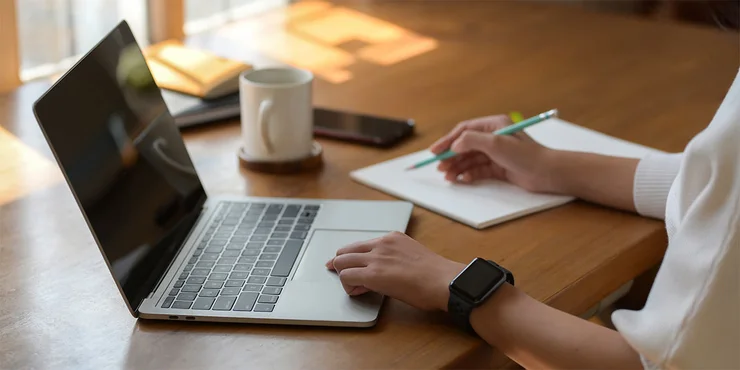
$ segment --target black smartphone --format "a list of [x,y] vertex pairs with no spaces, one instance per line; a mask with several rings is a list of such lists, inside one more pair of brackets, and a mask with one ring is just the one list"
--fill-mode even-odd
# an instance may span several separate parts
[[369,145],[384,147],[391,146],[414,133],[414,121],[410,119],[399,119],[374,116],[319,108],[314,108],[314,134],[319,137],[323,137],[354,142]]

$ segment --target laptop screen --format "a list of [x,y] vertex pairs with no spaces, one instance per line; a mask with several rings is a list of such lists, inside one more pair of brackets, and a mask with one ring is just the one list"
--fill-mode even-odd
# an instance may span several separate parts
[[127,24],[123,22],[81,60],[35,103],[34,109],[37,119],[99,245],[118,285],[133,313],[151,291],[194,225],[206,196],[181,137],[146,64],[142,54]]

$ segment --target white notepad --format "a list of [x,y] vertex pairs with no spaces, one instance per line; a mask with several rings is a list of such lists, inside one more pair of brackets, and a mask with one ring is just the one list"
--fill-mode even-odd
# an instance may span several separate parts
[[[551,208],[571,201],[574,197],[530,193],[506,182],[490,180],[469,185],[448,183],[444,179],[443,174],[437,171],[435,163],[413,171],[404,171],[410,165],[433,156],[429,151],[421,151],[354,171],[350,175],[354,180],[408,201],[475,228],[483,228],[536,212]],[[607,155],[640,158],[650,153],[661,153],[658,150],[616,138],[554,118],[524,130],[534,139],[545,146],[556,149],[598,153]]]

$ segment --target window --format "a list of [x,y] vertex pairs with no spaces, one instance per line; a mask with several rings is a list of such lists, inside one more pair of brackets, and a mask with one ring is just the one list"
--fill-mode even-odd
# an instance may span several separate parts
[[289,4],[290,0],[185,0],[185,34],[191,34],[196,33],[222,25],[231,21],[255,14],[273,8]]
[[96,43],[122,19],[127,20],[139,42],[144,46],[148,41],[147,26],[146,0],[16,0],[16,6],[20,56],[20,76],[23,81],[51,75],[65,70]]

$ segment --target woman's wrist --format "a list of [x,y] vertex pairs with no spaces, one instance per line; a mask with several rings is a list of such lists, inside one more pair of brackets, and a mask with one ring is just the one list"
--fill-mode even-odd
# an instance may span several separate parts
[[537,172],[537,181],[540,185],[539,191],[545,193],[565,195],[576,195],[571,192],[573,179],[572,179],[574,170],[572,167],[572,162],[573,158],[568,158],[569,152],[547,148],[542,156],[542,163]]

